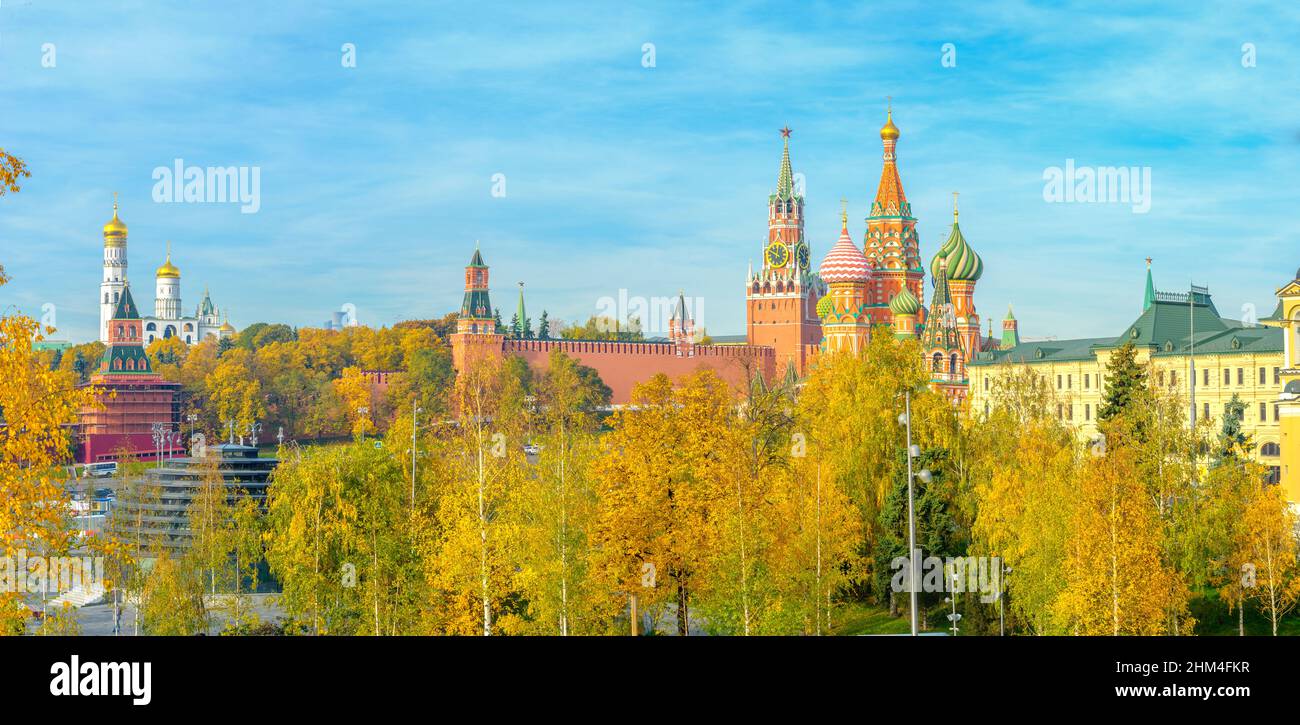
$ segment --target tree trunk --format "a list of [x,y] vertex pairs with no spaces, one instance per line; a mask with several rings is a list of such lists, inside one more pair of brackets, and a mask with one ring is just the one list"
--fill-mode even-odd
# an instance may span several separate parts
[[689,632],[689,617],[688,594],[687,585],[679,579],[677,595],[677,606],[678,634],[681,636],[688,636]]

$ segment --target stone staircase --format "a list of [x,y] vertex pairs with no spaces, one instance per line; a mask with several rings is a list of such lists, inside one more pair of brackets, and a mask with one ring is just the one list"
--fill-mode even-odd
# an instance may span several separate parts
[[105,588],[101,582],[87,586],[78,586],[48,601],[46,606],[52,609],[62,607],[66,604],[78,608],[102,602],[106,594]]

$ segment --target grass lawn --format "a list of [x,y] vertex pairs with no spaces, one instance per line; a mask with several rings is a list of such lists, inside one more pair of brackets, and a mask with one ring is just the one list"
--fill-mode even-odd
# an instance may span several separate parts
[[[886,607],[854,602],[845,606],[838,611],[831,634],[848,636],[857,635],[906,634],[910,632],[909,620],[905,617],[890,617]],[[1193,634],[1203,636],[1238,636],[1238,619],[1235,611],[1230,615],[1214,589],[1206,589],[1193,597],[1189,605],[1192,616],[1197,620]],[[1245,628],[1246,636],[1271,636],[1271,622],[1258,609],[1257,605],[1252,602],[1246,605]],[[1279,624],[1278,636],[1300,636],[1300,613],[1292,611]],[[942,611],[934,610],[930,615],[931,631],[947,624]]]

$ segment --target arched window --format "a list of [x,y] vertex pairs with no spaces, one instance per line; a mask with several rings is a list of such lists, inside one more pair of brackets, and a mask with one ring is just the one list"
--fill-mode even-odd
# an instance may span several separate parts
[[122,337],[124,334],[124,328],[122,325],[118,325],[116,329],[116,332],[118,337]]
[[104,295],[104,303],[107,304],[109,303],[109,293],[106,292]]
[[1263,444],[1261,448],[1261,455],[1266,456],[1276,456],[1280,455],[1280,445],[1275,442],[1269,442]]
[[953,353],[950,358],[950,367],[949,371],[955,375],[958,371],[958,358],[956,353]]
[[191,344],[192,340],[190,335],[186,335],[185,340],[186,344]]
[[152,322],[149,322],[145,327],[146,331],[150,331],[151,332],[156,330],[156,324]]
[[943,359],[941,353],[936,351],[933,356],[932,369],[935,372],[940,372],[942,369],[942,363]]

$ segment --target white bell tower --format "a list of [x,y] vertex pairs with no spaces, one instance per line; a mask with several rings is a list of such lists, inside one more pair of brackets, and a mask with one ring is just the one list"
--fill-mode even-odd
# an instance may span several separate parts
[[103,227],[104,252],[103,271],[100,293],[101,322],[99,340],[105,343],[109,342],[108,327],[127,282],[127,226],[119,219],[117,197],[115,191],[112,217]]

